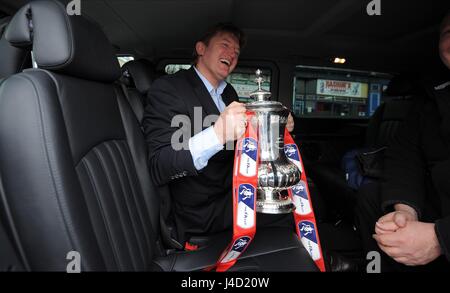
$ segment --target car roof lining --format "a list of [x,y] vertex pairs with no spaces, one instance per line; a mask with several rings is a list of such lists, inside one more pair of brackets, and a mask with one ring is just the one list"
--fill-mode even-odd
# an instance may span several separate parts
[[[370,1],[352,0],[248,0],[244,1],[232,0],[211,1],[207,0],[152,0],[148,1],[132,0],[90,0],[81,2],[83,13],[99,22],[114,45],[120,48],[120,52],[148,58],[187,58],[191,56],[194,42],[205,29],[216,22],[233,22],[244,30],[248,36],[248,44],[242,53],[242,58],[280,60],[296,64],[320,66],[333,66],[329,60],[335,56],[347,57],[346,67],[356,69],[386,71],[402,71],[413,67],[418,68],[436,59],[438,32],[440,21],[450,7],[450,2],[441,0],[423,2],[415,0],[381,1],[382,16],[367,16],[366,7]],[[3,0],[2,7],[19,8],[26,0]],[[60,0],[66,3],[70,0]]]

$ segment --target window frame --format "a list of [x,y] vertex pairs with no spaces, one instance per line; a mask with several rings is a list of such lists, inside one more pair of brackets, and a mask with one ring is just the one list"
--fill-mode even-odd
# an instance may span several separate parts
[[306,82],[305,85],[305,93],[298,93],[296,89],[297,85],[297,79],[312,80],[317,81],[319,79],[344,81],[362,83],[367,83],[367,97],[365,103],[352,103],[353,99],[358,99],[347,97],[348,101],[344,103],[335,101],[335,100],[343,97],[333,96],[330,103],[333,110],[336,104],[353,105],[365,105],[367,114],[364,116],[359,116],[349,115],[341,116],[331,112],[332,115],[314,114],[315,110],[311,114],[299,113],[295,113],[300,117],[306,119],[337,119],[360,120],[367,120],[371,118],[376,109],[370,110],[369,106],[371,102],[370,97],[373,93],[372,88],[374,84],[378,85],[379,91],[378,89],[380,103],[378,104],[377,108],[380,106],[383,100],[383,90],[389,81],[395,75],[391,73],[387,73],[340,68],[300,65],[296,65],[293,74],[292,99],[292,109],[294,110],[297,95],[303,96],[304,107],[306,107],[306,96],[311,95],[315,96],[317,102],[317,93],[313,94],[306,91]]

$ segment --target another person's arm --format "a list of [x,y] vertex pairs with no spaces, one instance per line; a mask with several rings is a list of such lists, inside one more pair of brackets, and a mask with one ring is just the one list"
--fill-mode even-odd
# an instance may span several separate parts
[[[450,221],[441,220],[434,223],[427,223],[419,221],[424,204],[426,189],[426,173],[427,167],[420,148],[420,121],[421,117],[418,111],[413,111],[408,117],[390,149],[388,149],[385,164],[385,180],[382,186],[382,206],[387,214],[380,218],[376,224],[374,237],[381,249],[396,261],[408,265],[425,265],[434,260],[447,250],[445,246],[450,247],[450,236],[448,232],[450,225]],[[438,232],[442,230],[442,235]]]
[[[386,213],[395,210],[411,211],[412,214],[416,213],[415,218],[420,218],[423,209],[425,196],[426,165],[420,147],[420,123],[419,104],[409,114],[404,123],[398,131],[391,144],[387,149],[384,164],[384,176],[381,190],[382,208]],[[414,208],[414,213],[409,207]]]
[[449,262],[450,262],[450,216],[447,216],[447,217],[440,219],[435,222],[435,232],[440,245],[441,251],[446,257]]

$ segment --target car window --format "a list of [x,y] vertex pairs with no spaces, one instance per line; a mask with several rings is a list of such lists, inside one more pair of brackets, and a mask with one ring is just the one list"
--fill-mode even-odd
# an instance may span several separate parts
[[[258,68],[248,67],[237,67],[233,72],[233,73],[228,76],[227,81],[232,84],[238,95],[240,102],[250,102],[250,93],[258,89],[258,85],[255,81],[256,77],[255,72]],[[263,80],[262,87],[264,90],[271,91],[271,71],[266,68],[261,68],[263,73]]]
[[381,103],[383,92],[391,77],[389,74],[351,70],[339,70],[332,68],[326,68],[303,66],[297,66],[294,81],[293,110],[295,114],[304,117],[335,117],[358,118],[370,117]]
[[129,55],[122,55],[117,57],[121,68],[125,63],[126,63],[130,61],[133,61],[135,58],[133,56]]
[[189,69],[191,66],[191,64],[167,64],[165,67],[165,73],[168,74],[173,74],[179,71],[180,70],[185,69]]

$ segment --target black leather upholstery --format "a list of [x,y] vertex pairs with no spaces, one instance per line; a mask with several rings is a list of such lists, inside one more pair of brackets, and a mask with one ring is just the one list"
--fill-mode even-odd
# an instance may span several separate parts
[[[120,70],[118,62],[112,62],[116,57],[105,35],[98,26],[92,26],[88,20],[81,16],[68,16],[64,7],[61,3],[54,1],[33,1],[20,9],[5,32],[6,39],[16,46],[28,46],[32,43],[35,60],[40,68],[85,79],[106,82],[110,82],[119,78]],[[29,25],[34,26],[31,34]],[[28,21],[32,16],[32,24]]]
[[373,116],[369,123],[366,135],[366,144],[375,148],[380,147],[387,146],[391,143],[393,138],[396,134],[402,122],[405,118],[413,102],[412,98],[398,97],[391,100],[379,106]]
[[[0,271],[15,271],[24,269],[20,259],[18,248],[13,244],[14,234],[10,226],[5,223],[9,223],[9,219],[7,211],[3,202],[4,192],[0,173]],[[30,52],[25,49],[14,48],[3,36],[3,33],[11,18],[0,19],[0,87],[6,77],[19,72],[26,67],[31,67]]]
[[[288,229],[284,228],[265,228],[258,229],[253,242],[240,258],[236,265],[231,268],[230,271],[319,271],[294,233]],[[217,262],[218,257],[224,249],[229,244],[231,237],[231,233],[222,233],[208,238],[208,242],[200,249],[196,251],[186,252],[178,252],[170,255],[164,258],[158,258],[154,261],[163,271],[198,271],[209,267]]]
[[32,44],[30,29],[30,24],[29,17],[31,16],[30,9],[30,5],[26,5],[20,10],[10,22],[9,29],[5,31],[5,37],[13,46],[18,47],[27,48],[31,48]]
[[2,222],[0,220],[0,272],[11,271],[23,271],[23,267],[14,248],[6,231],[3,226]]
[[[229,235],[213,237],[208,245],[193,253],[186,252],[167,256],[163,255],[159,240],[159,200],[148,170],[144,139],[133,113],[120,88],[113,82],[104,82],[114,76],[100,71],[97,64],[87,62],[110,46],[105,37],[99,37],[100,30],[94,23],[76,18],[65,23],[80,23],[84,28],[83,34],[72,39],[75,49],[78,42],[98,37],[99,46],[81,54],[75,53],[67,66],[61,64],[50,69],[32,69],[12,76],[3,83],[0,95],[0,167],[7,205],[25,255],[27,266],[32,270],[45,271],[50,270],[65,271],[69,261],[65,258],[70,251],[80,252],[82,271],[197,270],[214,263],[230,240]],[[234,270],[317,270],[314,264],[293,233],[277,230],[261,229],[243,259],[235,266]],[[32,2],[27,6],[32,12],[31,18],[35,30],[40,31],[39,25],[48,28],[50,24],[61,25],[62,14],[70,19],[54,0]],[[33,41],[43,45],[46,39],[66,41],[67,36],[63,34],[48,35],[40,33],[34,35]],[[116,68],[117,59],[110,57],[111,64],[106,64],[107,58],[99,62],[107,68]],[[13,23],[20,25],[23,9]],[[90,63],[94,72],[89,75],[90,68]],[[41,20],[35,23],[34,18]]]
[[387,87],[384,93],[385,97],[384,98],[385,102],[378,107],[369,122],[366,134],[366,146],[377,148],[379,147],[388,146],[391,142],[403,120],[404,120],[413,102],[413,96],[420,94],[421,89],[416,86],[413,76],[399,75],[392,78]]
[[142,122],[147,94],[150,89],[153,82],[158,76],[154,69],[154,65],[150,62],[144,59],[140,59],[127,62],[127,63],[122,66],[122,76],[121,81],[124,85],[127,92],[127,97],[130,104],[136,117],[140,124]]
[[6,26],[0,28],[0,81],[5,78],[13,74],[21,71],[25,68],[31,67],[31,59],[29,50],[21,48],[17,48],[13,46],[5,39],[3,35],[3,31]]
[[[143,147],[128,137],[134,133],[126,130],[122,116],[132,115],[130,108],[122,109],[124,102],[117,102],[122,98],[113,84],[107,84],[53,72],[74,72],[59,66],[55,71],[31,70],[11,77],[3,83],[0,110],[0,166],[6,197],[31,269],[36,270],[65,270],[67,264],[65,257],[69,251],[76,250],[82,255],[82,270],[150,270],[156,244],[158,213],[152,213],[145,200],[151,192],[144,190],[141,177],[149,173],[138,176],[135,159],[145,154]],[[34,3],[42,8],[53,5],[60,5],[52,1],[32,2],[33,18],[39,18],[39,10],[33,10]],[[85,35],[101,31],[93,24],[86,23]],[[36,34],[33,40],[43,42],[47,36]],[[111,64],[106,68],[114,68],[117,62],[116,58],[110,58]],[[104,42],[98,49],[110,46],[105,37]],[[53,17],[46,14],[48,23],[53,23]],[[74,58],[91,58],[86,55],[79,55]],[[84,62],[75,60],[72,64],[81,64]],[[157,209],[158,201],[152,200]],[[136,123],[131,126],[139,129]]]
[[[155,243],[150,211],[146,206],[127,139],[113,86],[108,86],[37,70],[33,70],[9,78],[4,84],[0,114],[0,121],[17,127],[6,129],[2,128],[1,134],[0,157],[5,190],[32,269],[39,270],[64,270],[64,256],[73,249],[83,254],[83,270],[147,270],[152,259]],[[80,96],[80,86],[83,90]]]
[[127,86],[136,88],[142,95],[146,96],[153,82],[159,75],[155,72],[154,66],[151,62],[145,59],[136,60],[130,61],[124,64],[122,68],[123,75],[130,78]]
[[416,87],[414,83],[414,77],[401,74],[403,75],[397,75],[392,78],[388,85],[388,86],[384,92],[384,95],[392,97],[401,97],[408,96],[415,92],[416,91]]

